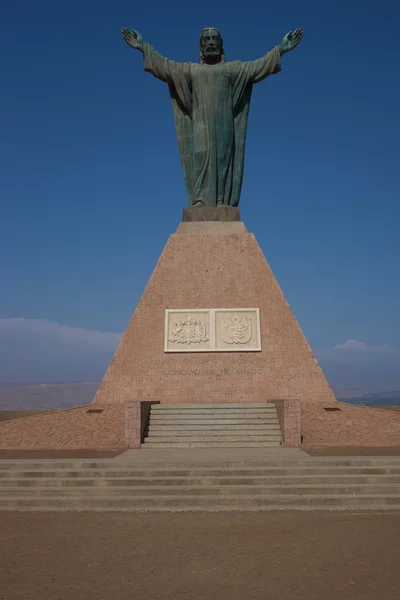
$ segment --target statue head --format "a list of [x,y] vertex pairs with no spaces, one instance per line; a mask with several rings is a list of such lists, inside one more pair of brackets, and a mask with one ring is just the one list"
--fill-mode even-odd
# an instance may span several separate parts
[[221,62],[225,62],[225,56],[223,46],[223,40],[221,34],[216,28],[209,27],[202,30],[200,41],[200,55],[199,60],[202,65],[204,63],[209,64],[215,64]]

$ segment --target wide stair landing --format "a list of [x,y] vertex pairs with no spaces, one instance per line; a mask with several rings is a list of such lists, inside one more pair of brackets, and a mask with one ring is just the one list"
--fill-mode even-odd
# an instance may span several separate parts
[[310,458],[295,460],[280,460],[274,451],[275,458],[268,459],[268,450],[260,450],[260,459],[248,459],[243,461],[218,459],[218,454],[211,460],[196,456],[191,459],[191,454],[201,451],[187,450],[180,460],[170,460],[166,452],[149,451],[144,453],[138,450],[131,460],[129,454],[111,460],[97,461],[86,460],[0,461],[0,510],[45,511],[64,510],[133,511],[224,511],[233,510],[246,511],[269,510],[400,510],[400,458]]
[[207,404],[201,404],[153,405],[151,409],[148,430],[142,448],[236,448],[277,447],[283,445],[282,436],[275,404],[269,403],[253,403],[241,404],[237,403]]

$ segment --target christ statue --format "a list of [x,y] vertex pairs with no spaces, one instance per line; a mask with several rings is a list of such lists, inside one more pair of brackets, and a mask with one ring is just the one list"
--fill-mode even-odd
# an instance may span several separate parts
[[222,37],[218,30],[212,27],[203,29],[200,39],[200,63],[176,62],[162,56],[134,30],[122,29],[123,38],[129,46],[142,52],[144,56],[144,69],[168,85],[172,103],[179,149],[189,203],[193,206],[238,206],[243,178],[245,147],[249,108],[253,85],[281,70],[281,56],[296,47],[302,39],[302,30],[298,29],[285,35],[282,42],[261,58],[246,62],[236,61],[226,62]]

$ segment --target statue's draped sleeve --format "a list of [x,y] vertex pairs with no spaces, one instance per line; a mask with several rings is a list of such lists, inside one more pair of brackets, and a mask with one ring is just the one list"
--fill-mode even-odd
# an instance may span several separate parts
[[150,45],[145,42],[143,43],[144,65],[145,71],[152,73],[155,77],[163,81],[168,84],[173,110],[180,156],[184,174],[185,183],[189,199],[191,198],[192,186],[189,163],[192,152],[193,143],[192,114],[193,99],[192,94],[192,84],[191,63],[186,63],[176,62],[162,56]]
[[241,63],[241,67],[246,73],[249,80],[248,83],[253,84],[257,83],[261,81],[271,74],[275,74],[281,71],[281,59],[279,49],[275,47],[263,57],[255,60]]
[[143,43],[144,65],[144,70],[151,73],[157,78],[165,82],[171,87],[175,88],[179,100],[181,104],[181,108],[190,114],[192,106],[191,71],[191,63],[186,63],[176,62],[162,56],[150,45],[145,42]]
[[229,63],[233,86],[233,102],[234,106],[240,103],[243,96],[249,88],[251,89],[252,85],[261,81],[270,75],[278,73],[281,69],[281,59],[279,49],[275,47],[263,57],[255,60],[246,62],[234,61]]
[[279,49],[275,47],[263,57],[255,60],[246,62],[234,61],[228,63],[230,71],[232,83],[232,98],[234,122],[235,150],[233,169],[234,173],[230,204],[234,206],[238,205],[241,191],[244,167],[245,147],[249,110],[253,84],[258,83],[270,75],[278,73],[281,69],[281,61]]
[[[229,105],[233,108],[234,130],[234,142],[230,150],[231,156],[228,177],[231,184],[226,186],[226,192],[223,203],[238,206],[243,175],[245,143],[249,108],[253,84],[257,83],[268,76],[281,71],[280,53],[277,47],[261,58],[253,61],[245,62],[234,61],[227,63],[232,89],[232,99]],[[173,109],[179,149],[186,187],[190,205],[192,202],[194,185],[192,164],[194,143],[193,124],[192,120],[193,106],[192,75],[196,66],[191,63],[181,63],[170,60],[162,56],[151,46],[144,41],[143,45],[144,63],[144,69],[168,84]]]

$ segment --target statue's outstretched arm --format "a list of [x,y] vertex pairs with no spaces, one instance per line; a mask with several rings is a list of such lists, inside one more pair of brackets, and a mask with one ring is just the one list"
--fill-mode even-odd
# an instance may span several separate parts
[[243,65],[248,65],[249,81],[252,84],[258,83],[270,75],[277,73],[281,70],[281,56],[287,52],[294,49],[300,42],[302,38],[302,30],[297,28],[294,32],[290,32],[284,36],[282,42],[261,58],[247,63],[240,63]]
[[124,40],[129,46],[142,52],[144,52],[143,47],[143,38],[139,32],[135,30],[130,30],[127,28],[122,28],[122,35]]
[[169,84],[173,83],[175,77],[181,75],[190,83],[190,70],[187,66],[187,63],[178,63],[160,55],[151,45],[144,41],[140,33],[134,30],[123,28],[122,35],[125,41],[129,46],[142,52],[144,56],[144,67],[146,71],[150,72],[157,78]]
[[281,43],[277,47],[279,51],[281,56],[286,53],[294,49],[300,42],[302,38],[303,34],[303,29],[296,29],[293,33],[292,31],[285,35]]

